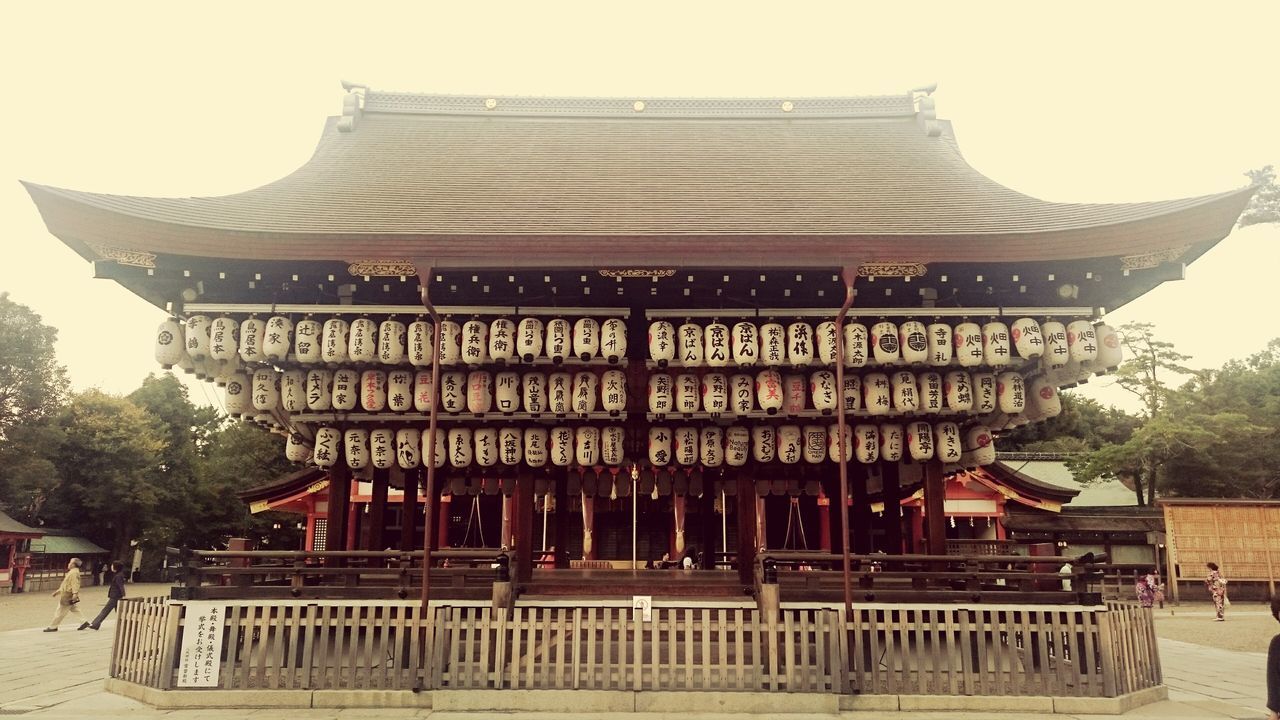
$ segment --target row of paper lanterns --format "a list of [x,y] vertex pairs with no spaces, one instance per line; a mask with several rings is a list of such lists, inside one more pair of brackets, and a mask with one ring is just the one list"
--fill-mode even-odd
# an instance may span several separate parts
[[[617,414],[627,409],[627,377],[622,371],[561,373],[469,371],[440,373],[440,393],[433,393],[431,371],[338,369],[278,370],[263,367],[249,375],[236,372],[226,385],[225,408],[234,417],[278,410],[289,412],[427,412],[438,397],[443,413],[517,412],[584,415],[601,411]],[[754,374],[690,373],[649,375],[647,411],[656,415],[700,413],[745,415],[759,410],[769,414],[799,415],[810,409],[826,414],[835,413],[842,402],[846,413],[865,409],[868,415],[962,413],[981,415],[992,413],[1018,414],[1034,403],[1043,416],[1056,416],[1061,408],[1056,389],[1045,375],[1035,375],[1028,384],[1018,371],[968,373],[962,370],[915,373],[909,370],[845,375],[843,393],[837,389],[835,372],[824,370],[807,375],[767,369]]]
[[[195,314],[182,323],[172,318],[163,322],[156,333],[155,358],[165,369],[188,362],[204,366],[212,377],[240,364],[282,363],[291,358],[300,364],[368,364],[429,366],[435,329],[424,319],[407,324],[391,318],[378,323],[368,318],[291,321],[286,315],[240,320]],[[1046,369],[1064,368],[1069,362],[1107,368],[1119,365],[1119,342],[1110,326],[1078,320],[1067,323],[1020,318],[1010,325],[994,320],[981,325],[970,321],[954,325],[907,320],[899,324],[884,320],[869,326],[851,321],[842,327],[846,367],[912,365],[977,367],[1010,365],[1015,357],[1041,360]],[[833,365],[836,361],[836,323],[829,321],[813,326],[805,322],[756,324],[749,322],[674,325],[662,319],[649,325],[648,356],[662,366],[670,364],[693,367]],[[572,323],[562,317],[546,322],[528,316],[517,323],[505,318],[442,323],[440,356],[444,365],[528,362],[543,356],[555,362],[571,357],[586,361],[600,356],[614,363],[627,356],[626,322],[615,317],[601,322],[587,316]]]
[[[624,462],[625,431],[621,426],[543,427],[438,428],[435,438],[435,466],[460,468],[526,465],[531,467],[618,466]],[[744,466],[747,462],[792,464],[840,461],[838,424],[826,426],[816,425],[675,427],[655,426],[648,429],[648,460],[652,466]],[[995,461],[995,451],[990,429],[978,424],[962,432],[958,423],[916,421],[900,424],[858,424],[846,426],[844,449],[846,459],[862,463],[939,460],[943,462],[984,465]],[[320,427],[311,443],[297,433],[289,435],[285,455],[294,462],[314,461],[319,467],[332,467],[342,458],[351,469],[400,467],[408,470],[421,466],[429,455],[429,435],[416,428],[348,428]]]

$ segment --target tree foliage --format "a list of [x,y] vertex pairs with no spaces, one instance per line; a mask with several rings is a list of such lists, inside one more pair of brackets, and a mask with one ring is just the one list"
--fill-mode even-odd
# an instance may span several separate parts
[[1256,224],[1280,222],[1280,184],[1277,184],[1275,171],[1273,165],[1267,165],[1262,168],[1250,171],[1246,173],[1252,184],[1258,188],[1238,221],[1238,227],[1245,227]]

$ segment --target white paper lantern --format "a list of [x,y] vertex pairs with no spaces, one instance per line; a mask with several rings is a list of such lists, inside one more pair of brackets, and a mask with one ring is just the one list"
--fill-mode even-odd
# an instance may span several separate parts
[[1098,346],[1098,355],[1090,366],[1094,371],[1100,374],[1113,370],[1119,366],[1123,360],[1123,349],[1118,333],[1106,323],[1100,323],[1094,328]]
[[410,364],[416,367],[429,367],[433,360],[434,327],[430,322],[423,320],[416,320],[408,325],[407,351]]
[[504,318],[497,318],[491,322],[488,331],[488,356],[494,363],[505,364],[512,361],[515,357],[516,344],[515,339],[515,325],[511,320]]
[[757,363],[759,356],[759,343],[757,327],[752,323],[744,321],[735,324],[732,329],[732,339],[731,337],[733,361],[741,367],[748,367],[753,366]]
[[522,433],[520,428],[508,426],[501,429],[498,433],[498,456],[502,464],[510,466],[519,464],[522,459]]
[[414,384],[413,405],[416,412],[429,413],[436,399],[436,395],[433,385],[433,375],[431,371],[420,370],[414,374]]
[[541,467],[546,464],[548,455],[548,431],[543,428],[533,427],[524,429],[524,456],[526,464],[532,467]]
[[154,352],[155,360],[166,370],[180,363],[186,353],[183,328],[177,320],[172,317],[162,322],[157,329]]
[[891,385],[888,375],[884,373],[875,372],[867,374],[863,379],[862,386],[864,400],[863,405],[865,409],[870,415],[879,416],[888,414],[892,408],[892,400]]
[[928,422],[919,421],[906,424],[906,437],[907,447],[912,461],[921,462],[931,460],[934,455],[934,438],[932,429]]
[[860,368],[865,366],[869,359],[869,350],[868,343],[869,333],[865,325],[855,322],[849,322],[843,326],[843,341],[844,363],[845,367],[854,368]]
[[934,432],[935,452],[937,459],[945,463],[955,463],[959,461],[962,453],[962,443],[958,426],[952,422],[939,422],[934,425]]
[[818,425],[805,425],[802,429],[803,457],[805,462],[814,464],[823,462],[827,455],[827,431],[825,427]]
[[722,428],[714,426],[708,426],[700,429],[699,446],[700,450],[699,457],[701,464],[706,467],[718,467],[724,463],[724,441]]
[[571,345],[572,327],[569,321],[563,318],[556,318],[546,323],[546,341],[545,348],[547,356],[555,364],[560,364],[571,352]]
[[1011,359],[1010,334],[1008,326],[998,321],[991,321],[984,324],[982,328],[983,340],[983,357],[985,364],[994,367],[999,367],[1009,365]]
[[413,469],[421,466],[421,438],[419,430],[411,428],[403,428],[396,431],[396,457],[398,465],[403,469]]
[[879,446],[879,433],[877,425],[867,424],[859,424],[854,427],[854,456],[860,463],[869,464],[876,462],[878,458]]
[[951,371],[944,376],[944,387],[947,408],[954,412],[967,413],[973,409],[973,386],[969,373],[962,371]]
[[790,323],[787,329],[787,353],[788,363],[795,367],[806,367],[812,363],[814,356],[814,346],[813,329],[808,323],[800,322]]
[[648,452],[649,462],[655,466],[662,467],[671,463],[673,458],[672,451],[672,434],[669,428],[658,426],[651,426],[648,432]]
[[672,376],[664,373],[656,373],[649,376],[647,396],[649,411],[656,414],[666,414],[672,412],[674,408],[674,393]]
[[702,398],[702,406],[703,410],[714,415],[725,413],[728,409],[728,381],[723,373],[707,373],[702,378],[700,387]]
[[462,335],[461,326],[453,320],[441,320],[438,333],[439,351],[439,357],[441,365],[455,365],[461,361],[461,349]]
[[751,428],[751,437],[752,457],[757,462],[763,463],[772,462],[776,456],[776,445],[777,441],[776,432],[772,426],[760,425]]
[[360,377],[360,405],[366,412],[381,412],[385,409],[387,392],[386,387],[386,373],[380,370],[365,370]]
[[768,367],[779,367],[786,361],[787,353],[786,330],[780,323],[770,322],[760,326],[760,359],[762,364]]
[[996,377],[993,373],[972,373],[974,399],[973,412],[977,414],[986,414],[996,411],[998,404],[998,391]]
[[572,387],[573,401],[573,412],[581,415],[595,412],[599,391],[598,387],[599,377],[590,371],[582,371],[574,374]]
[[930,360],[928,331],[924,323],[913,320],[909,320],[902,323],[898,328],[898,335],[900,350],[903,362],[914,365],[924,364]]
[[218,361],[210,359],[206,361],[206,364],[211,364],[216,366],[216,372],[214,376],[214,381],[217,387],[225,387],[228,378],[234,373],[238,371],[242,368],[242,363],[237,353],[228,361]]
[[308,410],[320,412],[332,409],[333,373],[326,369],[312,369],[307,372],[306,381],[306,401]]
[[474,449],[473,460],[476,465],[482,467],[491,467],[497,464],[499,455],[498,432],[496,428],[490,427],[478,427],[473,430],[473,445]]
[[228,379],[225,389],[224,405],[227,413],[233,418],[237,418],[250,412],[253,407],[251,402],[252,388],[248,377],[243,373],[233,373]]
[[402,362],[405,356],[407,329],[404,323],[394,319],[386,319],[379,325],[378,336],[378,356],[381,363],[387,365],[396,365]]
[[524,412],[536,415],[546,411],[548,406],[547,397],[546,376],[539,372],[528,372],[522,376],[522,395]]
[[616,466],[622,464],[625,454],[625,430],[620,426],[608,426],[603,429],[601,436],[601,460],[605,465]]
[[1070,360],[1078,363],[1093,362],[1098,354],[1098,344],[1096,331],[1092,323],[1087,320],[1076,320],[1067,325],[1067,340]]
[[731,345],[732,339],[728,326],[718,322],[714,322],[704,327],[704,357],[707,367],[725,367],[729,365],[732,353]]
[[651,323],[648,332],[649,357],[656,362],[659,367],[664,367],[674,359],[676,350],[675,332],[672,324],[666,321],[659,320]]
[[954,347],[956,360],[963,367],[976,367],[982,364],[984,357],[981,326],[972,322],[964,322],[955,326],[954,333]]
[[580,360],[586,362],[599,354],[600,344],[600,329],[599,324],[594,318],[584,317],[575,322],[573,328],[573,354]]
[[1043,376],[1037,376],[1031,381],[1030,394],[1031,400],[1040,416],[1050,418],[1058,416],[1061,412],[1061,400],[1056,388],[1049,384]]
[[282,408],[287,412],[294,413],[303,412],[307,409],[306,394],[306,379],[304,373],[300,370],[289,370],[282,373],[281,378],[281,394]]
[[932,414],[943,412],[945,405],[945,392],[942,375],[937,372],[921,372],[918,377],[919,387],[919,411]]
[[460,428],[450,428],[447,435],[449,465],[456,468],[464,468],[471,465],[473,458],[474,450],[472,440],[472,430],[461,426]]
[[697,375],[690,373],[682,373],[675,376],[674,381],[674,395],[675,411],[688,414],[699,412],[700,408],[700,383]]
[[[331,318],[325,321],[322,331],[322,359],[326,364],[333,365],[347,362],[348,358],[349,335],[350,327],[346,321],[340,318]],[[251,361],[246,356],[246,333],[250,328],[242,323],[241,334],[241,353],[246,362]],[[257,343],[261,343],[261,331],[259,334]],[[265,323],[260,330],[265,332]],[[260,354],[260,344],[256,348]]]
[[799,463],[803,456],[804,444],[803,434],[801,428],[795,425],[782,425],[777,428],[777,457],[783,464],[794,464]]
[[927,330],[928,338],[928,361],[930,365],[937,367],[943,367],[951,364],[953,356],[953,333],[950,325],[940,322],[928,324]]
[[359,373],[352,369],[342,368],[333,372],[332,395],[332,409],[339,411],[347,411],[354,410],[358,403],[360,392],[359,381],[360,383]]
[[1026,406],[1026,397],[1023,377],[1017,372],[1010,371],[1001,373],[997,377],[997,389],[998,405],[1001,412],[1008,414],[1015,414],[1023,412]]
[[806,397],[808,393],[808,381],[804,374],[790,373],[783,376],[784,409],[786,414],[792,416],[798,415],[804,412],[806,405]]
[[313,458],[316,465],[323,468],[333,467],[336,463],[341,452],[342,434],[339,430],[329,427],[322,427],[316,431],[315,445],[313,453]]
[[1039,323],[1034,318],[1024,317],[1016,320],[1010,327],[1010,335],[1014,348],[1019,356],[1025,359],[1033,359],[1041,357],[1044,352],[1044,340]]
[[362,317],[351,322],[349,330],[348,359],[355,363],[370,363],[375,361],[377,354],[377,326],[371,319]]
[[545,329],[542,322],[537,318],[522,318],[516,328],[516,354],[527,363],[531,363],[543,353],[543,333]]
[[489,325],[484,320],[472,319],[462,325],[462,363],[469,365],[480,365],[489,361],[488,350],[489,343],[488,339]]
[[520,410],[520,399],[519,376],[515,371],[498,372],[494,379],[494,395],[497,410],[507,416]]
[[292,462],[306,462],[311,458],[312,452],[312,448],[303,436],[297,433],[290,433],[287,438],[286,445],[286,458]]
[[702,365],[704,357],[703,346],[703,335],[701,327],[695,323],[687,322],[679,327],[677,335],[679,361],[685,367],[697,367]]
[[697,427],[683,426],[675,429],[673,433],[673,448],[674,456],[678,464],[685,466],[690,466],[697,463],[699,454],[699,440]]
[[210,349],[210,340],[211,320],[205,315],[193,315],[186,320],[183,334],[186,346],[186,354],[194,361],[198,363],[209,357]]
[[731,426],[725,432],[725,461],[728,466],[740,467],[745,465],[750,456],[751,434],[747,428],[742,426]]
[[920,387],[917,383],[915,375],[909,371],[895,371],[891,376],[891,387],[894,410],[901,413],[914,413],[920,409]]
[[323,361],[323,324],[308,317],[296,323],[294,331],[294,356],[297,362],[304,364],[315,364]]
[[566,467],[572,464],[574,457],[573,429],[566,426],[558,426],[550,429],[549,451],[552,464],[559,467]]
[[837,361],[837,339],[839,331],[836,324],[831,321],[825,321],[814,328],[815,353],[814,358],[818,363],[828,366],[833,366]]
[[414,400],[413,381],[413,373],[407,370],[392,370],[387,373],[387,409],[393,412],[405,412],[412,409]]
[[809,392],[813,407],[824,415],[829,415],[836,411],[839,405],[839,395],[837,391],[835,374],[831,371],[824,370],[813,373],[810,377]]
[[549,375],[547,392],[548,402],[548,408],[551,413],[558,415],[566,415],[571,411],[572,403],[572,391],[573,377],[570,373],[557,372]]
[[594,466],[600,462],[600,432],[599,428],[588,426],[576,428],[575,439],[575,458],[578,465],[585,467]]
[[467,376],[466,403],[468,412],[475,414],[481,414],[488,413],[492,408],[493,395],[492,388],[492,377],[488,371],[471,371]]
[[368,431],[362,429],[347,429],[344,434],[344,451],[348,467],[357,470],[365,468],[369,463]]
[[259,369],[253,373],[252,405],[257,411],[269,411],[274,410],[279,406],[281,377],[278,371],[271,369]]
[[448,461],[449,454],[448,433],[444,428],[436,427],[433,449],[430,429],[423,429],[421,435],[421,445],[422,461],[424,465],[430,465],[438,469],[444,466]]
[[738,415],[744,415],[750,413],[755,408],[754,378],[750,375],[744,374],[734,374],[729,378],[730,392],[729,407],[732,412]]
[[846,374],[844,377],[843,396],[844,402],[844,412],[849,413],[855,412],[860,409],[863,395],[862,390],[862,381],[859,376],[852,374]]
[[610,363],[616,363],[626,356],[628,346],[627,341],[627,331],[625,322],[617,318],[610,318],[603,321],[600,326],[600,354]]
[[870,340],[872,351],[872,357],[877,365],[892,365],[901,362],[901,355],[897,327],[894,323],[887,321],[881,321],[872,326],[870,332]]
[[966,434],[965,448],[967,452],[971,453],[974,464],[980,466],[992,465],[996,460],[996,448],[991,432],[986,426],[976,425],[969,428]]
[[[239,323],[230,317],[222,316],[212,320],[209,331],[209,357],[223,363],[227,363],[233,360],[239,360],[238,348],[239,334]],[[160,326],[162,331],[166,328],[167,324],[172,322],[176,325],[174,321],[168,320]],[[176,363],[176,358],[173,362],[167,363],[161,362],[167,368]],[[170,333],[173,338],[182,337],[182,333]]]
[[[838,441],[840,436],[838,424],[832,424],[827,427],[827,456],[833,462],[839,463],[841,459]],[[853,446],[853,427],[846,424],[844,435],[844,458],[847,462],[855,458]]]
[[896,463],[902,460],[904,445],[904,426],[897,424],[881,424],[879,428],[879,454],[880,460]]
[[1045,352],[1041,359],[1041,366],[1047,370],[1057,369],[1064,367],[1070,358],[1070,354],[1065,326],[1059,322],[1050,320],[1043,323],[1041,327],[1045,343]]
[[293,345],[294,335],[294,329],[292,321],[286,317],[279,314],[270,318],[267,322],[262,344],[262,352],[268,362],[283,362],[288,356],[289,352]]
[[454,414],[462,412],[466,406],[467,373],[458,371],[440,372],[440,409],[447,413]]

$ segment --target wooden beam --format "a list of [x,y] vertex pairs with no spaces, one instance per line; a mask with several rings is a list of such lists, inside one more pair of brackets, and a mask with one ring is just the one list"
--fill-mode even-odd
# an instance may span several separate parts
[[328,507],[328,519],[325,549],[334,551],[347,549],[348,523],[348,513],[350,502],[350,494],[351,472],[344,459],[340,459],[329,471],[330,479]]
[[744,472],[738,470],[736,480],[736,506],[738,533],[737,564],[740,582],[745,586],[754,586],[754,570],[757,542],[755,535],[756,521],[756,496],[753,478]]
[[389,480],[390,469],[374,469],[372,477],[372,485],[369,509],[364,528],[362,547],[368,550],[382,550],[387,548],[384,541]]
[[926,537],[926,553],[934,555],[946,555],[945,481],[941,461],[931,460],[924,465],[924,502]]
[[567,569],[571,566],[568,551],[568,524],[572,515],[567,491],[568,479],[566,471],[557,474],[560,476],[554,479],[555,486],[554,490],[555,502],[554,523],[555,569]]
[[874,520],[867,488],[869,472],[869,466],[855,462],[849,469],[848,483],[850,491],[852,520],[851,525],[851,541],[853,554],[868,554],[873,551],[871,530]]
[[515,491],[512,498],[518,515],[515,525],[515,565],[514,580],[518,583],[527,583],[532,580],[533,554],[534,479],[531,474],[523,473],[517,477]]
[[901,526],[902,515],[901,510],[900,464],[895,462],[881,462],[882,494],[884,503],[883,520],[884,535],[886,547],[885,551],[892,556],[903,553]]
[[407,471],[397,468],[392,471],[400,473],[403,478],[404,495],[401,510],[401,526],[400,549],[404,552],[410,552],[416,549],[416,520],[418,512],[417,498],[422,470],[418,469]]

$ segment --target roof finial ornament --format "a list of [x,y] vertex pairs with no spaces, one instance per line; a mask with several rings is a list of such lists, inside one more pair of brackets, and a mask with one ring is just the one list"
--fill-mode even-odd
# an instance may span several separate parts
[[350,132],[354,130],[359,120],[363,106],[364,95],[368,90],[368,86],[344,80],[340,83],[347,92],[343,99],[343,112],[337,126],[340,132]]
[[916,119],[929,137],[937,137],[941,135],[941,124],[937,122],[936,108],[934,99],[930,96],[936,91],[938,84],[935,82],[928,85],[911,89],[911,95],[917,107]]

